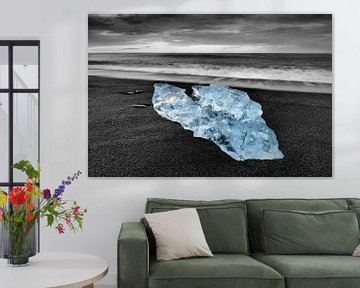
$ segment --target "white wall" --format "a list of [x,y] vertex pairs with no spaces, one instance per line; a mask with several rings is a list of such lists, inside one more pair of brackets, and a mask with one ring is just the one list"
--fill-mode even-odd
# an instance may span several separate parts
[[[82,205],[88,207],[89,212],[86,218],[84,231],[75,236],[70,233],[60,236],[48,229],[42,229],[42,241],[41,246],[43,251],[76,251],[96,254],[105,258],[110,264],[109,276],[102,283],[115,284],[116,274],[116,240],[121,223],[125,221],[137,221],[143,213],[146,197],[190,198],[195,199],[286,197],[360,197],[360,176],[359,172],[360,158],[360,85],[359,76],[360,54],[360,2],[356,0],[278,0],[184,0],[180,1],[128,0],[0,0],[0,39],[41,39],[41,147],[42,181],[44,186],[54,187],[65,176],[78,169],[84,172],[80,180],[71,187],[67,193],[68,197],[76,198]],[[159,178],[129,179],[116,178],[102,179],[87,179],[87,13],[273,13],[275,12],[286,13],[304,13],[325,12],[334,14],[334,69],[335,83],[333,123],[334,141],[334,175],[332,179],[258,178],[247,179],[235,178],[183,178],[163,179]]]

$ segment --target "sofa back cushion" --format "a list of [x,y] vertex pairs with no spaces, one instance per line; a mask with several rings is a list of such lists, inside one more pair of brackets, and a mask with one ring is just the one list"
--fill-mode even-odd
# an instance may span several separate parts
[[360,229],[360,199],[356,198],[348,198],[350,199],[346,199],[348,200],[349,210],[351,211],[355,211],[357,215],[359,227]]
[[347,201],[348,201],[348,205],[351,207],[352,206],[360,206],[360,199],[358,198],[348,198]]
[[251,247],[253,252],[257,252],[262,251],[261,238],[261,214],[261,210],[269,209],[276,210],[287,210],[310,211],[319,211],[342,210],[348,210],[348,205],[346,199],[256,199],[252,200],[246,200],[247,211],[248,215],[249,232],[250,240]]
[[[214,253],[228,253],[247,254],[249,253],[249,249],[247,233],[247,216],[245,202],[241,200],[226,200],[206,201],[184,200],[151,198],[147,200],[145,213],[151,213],[162,212],[184,208],[196,208],[199,216],[205,237],[210,249]],[[150,230],[148,228],[149,241],[153,242],[154,240]],[[154,248],[154,243],[149,244]]]
[[271,255],[275,255],[288,254],[286,255],[309,254],[352,255],[359,242],[359,236],[360,236],[357,217],[355,212],[344,210],[336,211],[314,212],[293,211],[283,210],[262,210],[262,242],[265,253]]

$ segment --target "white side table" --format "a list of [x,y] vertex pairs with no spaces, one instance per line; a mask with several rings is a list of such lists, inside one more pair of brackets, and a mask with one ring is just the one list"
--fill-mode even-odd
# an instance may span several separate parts
[[17,267],[8,267],[5,259],[0,259],[0,287],[13,288],[80,288],[80,287],[93,288],[93,284],[105,276],[108,271],[108,264],[104,259],[91,255],[76,253],[39,253],[35,256],[30,258],[29,266]]

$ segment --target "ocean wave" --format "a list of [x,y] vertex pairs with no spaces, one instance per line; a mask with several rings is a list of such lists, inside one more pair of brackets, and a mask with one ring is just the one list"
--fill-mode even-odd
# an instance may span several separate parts
[[240,67],[233,68],[225,67],[195,67],[189,66],[167,67],[139,67],[129,66],[107,65],[89,65],[89,69],[93,70],[98,69],[102,70],[117,71],[135,72],[159,74],[178,75],[204,76],[207,77],[225,77],[243,79],[279,80],[284,81],[291,81],[314,82],[332,84],[332,72],[324,69],[307,69],[293,68],[293,67],[285,69],[274,68],[270,67],[266,68]]
[[[128,70],[123,67],[111,67],[100,65],[89,65],[88,76],[94,76],[114,78],[125,79],[134,79],[156,81],[187,82],[188,83],[202,83],[204,84],[217,83],[239,88],[251,88],[271,90],[284,91],[309,92],[316,93],[332,93],[332,82],[311,81],[312,78],[305,78],[309,80],[299,80],[288,77],[285,79],[278,79],[274,76],[266,78],[267,74],[255,74],[250,73],[243,78],[244,73],[240,73],[236,75],[227,76],[223,73],[216,75],[209,73],[206,75],[185,73],[181,75],[180,71],[168,73],[160,69],[152,68],[150,70],[134,69],[137,67],[131,67]],[[250,76],[255,76],[255,78],[251,78]]]

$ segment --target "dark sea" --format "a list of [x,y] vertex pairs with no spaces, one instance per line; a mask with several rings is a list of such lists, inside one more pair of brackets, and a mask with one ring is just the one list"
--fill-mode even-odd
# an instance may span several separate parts
[[279,54],[275,53],[237,54],[160,54],[154,53],[150,54],[136,53],[89,53],[89,75],[112,78],[135,79],[158,81],[185,82],[194,83],[217,83],[242,88],[253,88],[273,90],[327,93],[332,93],[332,54]]

